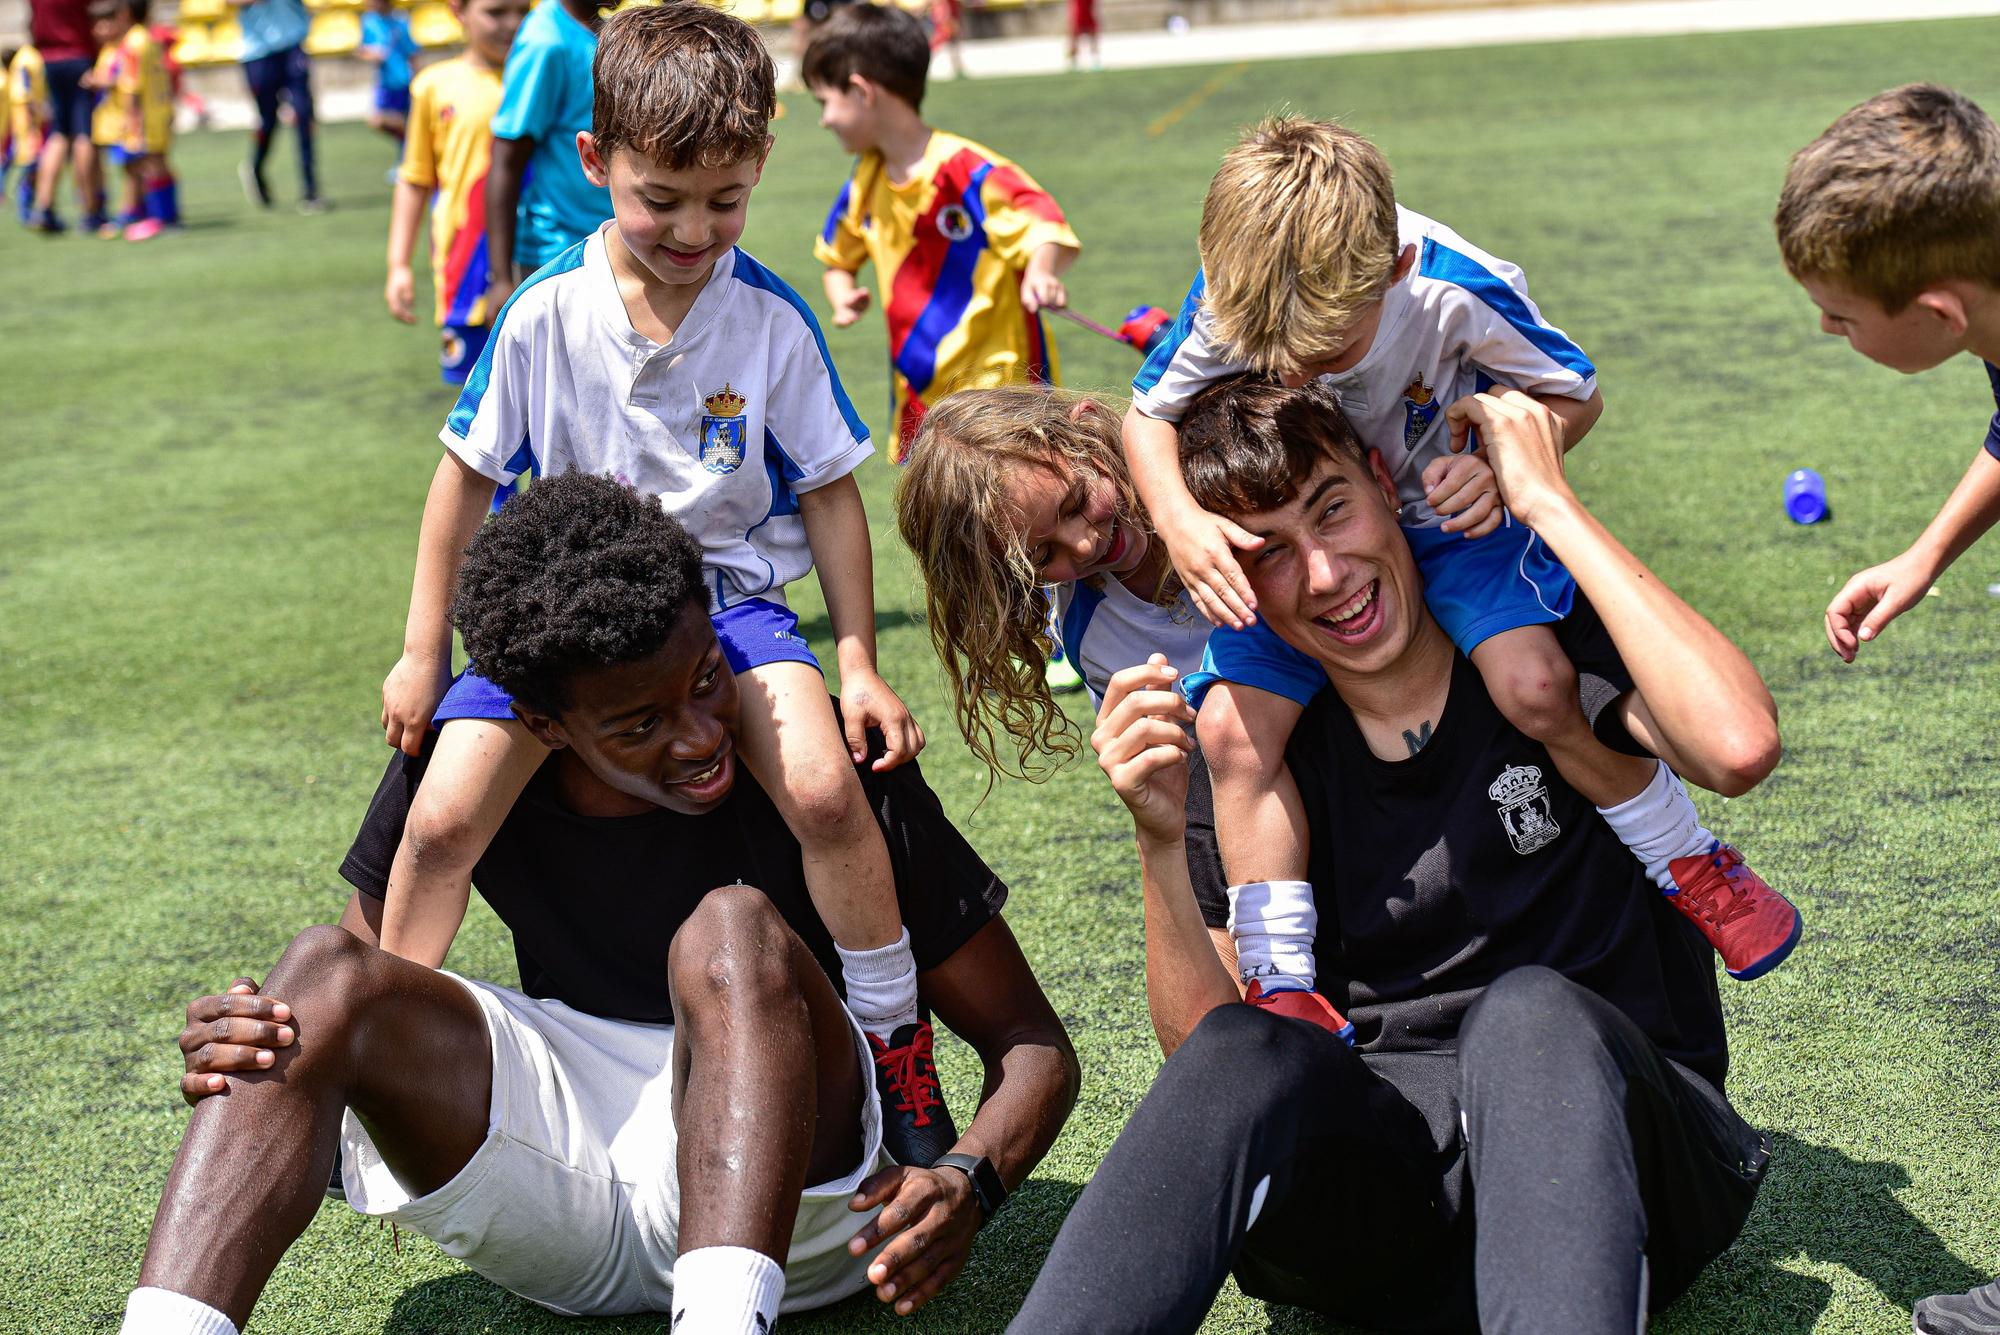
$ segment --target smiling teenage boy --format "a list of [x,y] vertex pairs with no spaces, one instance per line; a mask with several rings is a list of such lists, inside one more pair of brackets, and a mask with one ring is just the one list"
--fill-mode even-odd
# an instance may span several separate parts
[[[1321,381],[1365,447],[1380,451],[1398,491],[1398,517],[1421,570],[1427,604],[1512,725],[1546,747],[1565,780],[1590,799],[1663,894],[1702,929],[1735,979],[1752,979],[1779,965],[1799,939],[1801,916],[1705,827],[1685,787],[1664,760],[1619,754],[1596,737],[1579,702],[1579,677],[1553,628],[1570,613],[1576,583],[1537,535],[1506,515],[1492,473],[1448,422],[1450,405],[1495,385],[1533,395],[1555,415],[1571,448],[1602,412],[1595,368],[1580,348],[1536,309],[1520,269],[1397,203],[1388,162],[1367,138],[1331,122],[1279,116],[1259,126],[1226,156],[1204,199],[1199,244],[1202,267],[1172,330],[1138,374],[1124,436],[1135,484],[1197,606],[1219,624],[1191,686],[1204,690],[1198,726],[1220,810],[1239,833],[1222,851],[1235,905],[1250,904],[1263,922],[1312,923],[1311,887],[1295,879],[1303,848],[1281,746],[1299,716],[1297,691],[1322,685],[1315,670],[1252,615],[1256,600],[1230,549],[1242,548],[1246,565],[1283,555],[1236,524],[1201,509],[1183,483],[1175,423],[1185,432],[1201,395],[1242,370],[1296,385]],[[1259,933],[1241,961],[1244,979],[1271,972],[1279,943],[1292,963],[1277,969],[1293,987],[1312,987],[1310,930]],[[1375,586],[1359,582],[1324,607],[1318,628],[1330,643],[1354,643],[1373,625]],[[1432,741],[1423,727],[1404,739],[1412,757]],[[1541,846],[1524,838],[1523,857]]]
[[[872,551],[854,470],[871,452],[867,431],[846,398],[809,310],[782,281],[736,247],[769,144],[775,97],[772,61],[753,28],[696,0],[627,9],[604,24],[595,67],[595,128],[576,137],[584,173],[610,193],[615,219],[544,266],[507,303],[440,437],[447,448],[426,506],[403,656],[383,687],[386,739],[415,755],[433,718],[443,729],[391,875],[382,946],[435,967],[466,905],[470,870],[548,751],[518,721],[505,694],[469,671],[443,700],[452,649],[445,608],[461,556],[498,488],[522,476],[581,471],[611,476],[661,500],[702,542],[708,606],[743,695],[742,760],[769,791],[803,848],[811,898],[838,946],[848,1002],[874,1043],[888,1120],[884,1137],[900,1162],[929,1164],[952,1142],[951,1118],[935,1097],[930,1026],[918,1016],[914,957],[896,912],[887,851],[852,766],[866,755],[865,729],[880,726],[888,745],[876,768],[893,768],[922,748],[922,733],[875,669]],[[839,658],[841,718],[831,710],[819,664],[785,602],[785,586],[817,566]],[[680,783],[694,801],[728,789],[734,761],[726,756]]]

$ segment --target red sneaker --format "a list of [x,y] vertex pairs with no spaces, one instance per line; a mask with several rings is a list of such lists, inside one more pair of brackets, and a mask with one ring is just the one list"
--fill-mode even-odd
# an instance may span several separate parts
[[1709,852],[1675,859],[1668,865],[1677,890],[1666,892],[1672,904],[1695,923],[1721,957],[1730,976],[1744,982],[1761,976],[1781,964],[1800,940],[1803,919],[1796,907],[1751,870],[1734,847],[1717,843]]
[[886,1042],[872,1033],[867,1035],[875,1063],[876,1084],[881,1102],[884,1146],[897,1163],[927,1168],[956,1144],[958,1136],[940,1090],[933,1054],[933,1031],[929,1022],[899,1026]]
[[1246,1003],[1266,1009],[1272,1013],[1303,1021],[1325,1029],[1352,1047],[1354,1043],[1354,1026],[1322,995],[1315,991],[1295,988],[1266,992],[1258,979],[1250,984],[1245,997]]

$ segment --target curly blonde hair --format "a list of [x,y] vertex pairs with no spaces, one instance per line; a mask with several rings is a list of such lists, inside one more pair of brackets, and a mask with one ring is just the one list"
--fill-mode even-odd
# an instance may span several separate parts
[[1021,535],[1007,485],[1014,470],[1032,466],[1063,476],[1085,473],[1107,477],[1119,491],[1121,521],[1149,533],[1122,451],[1119,413],[1111,405],[1043,385],[1015,385],[958,391],[940,400],[924,417],[896,492],[897,525],[923,576],[929,633],[951,688],[956,721],[971,751],[988,767],[988,788],[997,772],[1041,782],[1079,751],[1083,733],[1064,713],[1045,681],[1045,664],[1053,645],[1048,630],[1048,601]]

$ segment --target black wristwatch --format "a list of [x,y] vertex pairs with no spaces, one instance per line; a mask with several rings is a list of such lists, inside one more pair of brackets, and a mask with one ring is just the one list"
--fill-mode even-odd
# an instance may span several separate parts
[[1008,1192],[997,1171],[987,1158],[958,1153],[947,1153],[936,1160],[933,1167],[955,1169],[966,1174],[980,1209],[982,1227],[1006,1201]]

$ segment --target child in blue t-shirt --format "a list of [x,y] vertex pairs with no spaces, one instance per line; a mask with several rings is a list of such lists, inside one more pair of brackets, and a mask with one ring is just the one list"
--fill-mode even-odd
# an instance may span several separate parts
[[608,190],[592,184],[584,175],[576,147],[576,134],[592,129],[594,63],[599,23],[596,0],[540,0],[520,29],[504,69],[502,101],[492,123],[494,141],[486,191],[491,286],[486,308],[498,312],[520,280],[593,232],[613,213]]
[[418,49],[411,32],[408,16],[394,8],[393,0],[367,0],[361,23],[361,44],[355,53],[361,60],[377,65],[377,77],[372,108],[368,118],[369,126],[393,139],[400,147],[405,136],[410,105],[410,87],[413,75],[413,59]]

